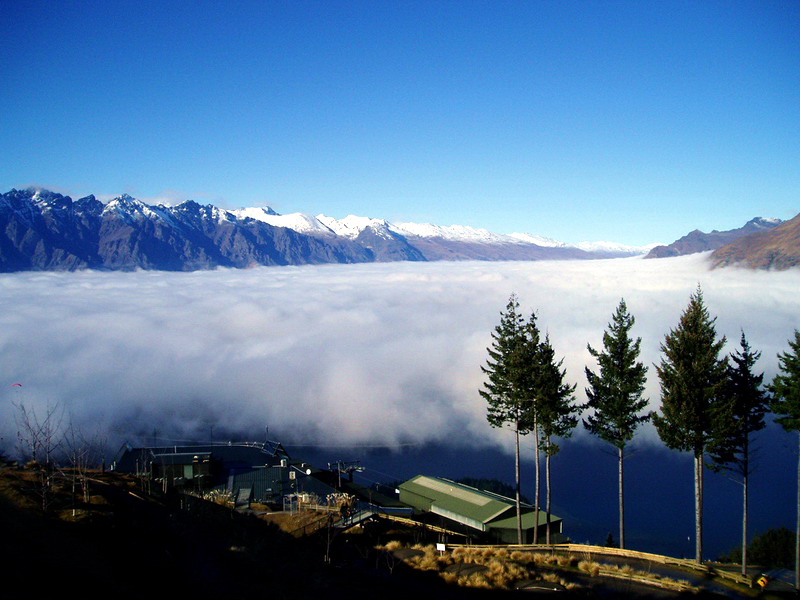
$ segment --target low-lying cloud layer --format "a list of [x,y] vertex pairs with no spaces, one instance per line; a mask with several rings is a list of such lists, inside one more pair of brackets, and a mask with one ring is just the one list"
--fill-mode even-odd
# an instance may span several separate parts
[[584,365],[593,366],[585,344],[600,347],[603,332],[621,296],[637,319],[634,334],[642,337],[642,359],[650,368],[647,390],[654,410],[660,403],[654,364],[665,334],[675,326],[697,284],[701,284],[708,307],[733,350],[743,328],[754,348],[764,351],[758,367],[771,377],[777,368],[776,352],[787,350],[786,341],[800,324],[800,272],[708,271],[704,255],[673,259],[491,263],[405,263],[264,268],[183,273],[25,273],[0,276],[0,414],[4,447],[10,451],[17,436],[12,401],[42,408],[48,402],[61,406],[82,430],[103,430],[112,443],[154,435],[175,440],[239,434],[261,439],[267,426],[271,437],[293,443],[344,444],[393,444],[435,441],[470,444],[509,444],[509,434],[489,428],[479,393],[490,335],[511,292],[518,294],[524,312],[536,311],[541,329],[548,331],[559,356],[564,357],[569,381],[578,384],[577,401],[584,401]]

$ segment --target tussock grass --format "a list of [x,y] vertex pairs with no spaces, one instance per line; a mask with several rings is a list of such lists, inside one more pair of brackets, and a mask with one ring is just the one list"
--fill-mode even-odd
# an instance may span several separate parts
[[[557,573],[553,572],[540,575],[530,570],[529,565],[545,566],[553,569],[573,567],[577,564],[577,558],[569,556],[513,551],[503,548],[481,548],[459,547],[448,553],[440,553],[431,545],[417,544],[409,547],[422,553],[404,560],[407,564],[419,570],[437,572],[448,583],[473,588],[512,590],[519,581],[536,579],[557,582],[569,589],[574,589],[576,585],[566,580]],[[392,551],[404,548],[402,543],[394,541],[378,548],[383,550]],[[463,573],[457,568],[446,568],[451,565],[469,565],[474,568],[464,569]]]
[[559,555],[557,560],[559,567],[566,568],[570,567],[574,567],[577,565],[578,561],[577,557],[570,555]]
[[517,550],[511,552],[510,556],[512,560],[519,562],[533,562],[533,558],[534,554]]
[[446,583],[451,584],[458,584],[458,576],[456,573],[444,572],[439,575]]
[[598,576],[600,572],[600,564],[594,561],[587,560],[583,560],[578,563],[578,569],[587,573],[594,577]]
[[568,590],[575,590],[578,586],[574,583],[568,581],[554,572],[546,573],[541,575],[541,579],[553,583],[557,583],[561,585]]
[[638,569],[630,565],[619,566],[598,562],[589,554],[572,554],[560,552],[542,552],[494,547],[481,547],[459,546],[450,552],[440,553],[431,545],[404,546],[400,541],[394,541],[381,548],[389,550],[404,549],[417,551],[414,555],[409,554],[404,562],[416,569],[436,573],[447,583],[466,587],[501,590],[513,590],[525,581],[545,581],[559,584],[568,590],[573,590],[582,586],[570,581],[570,571],[579,570],[593,577],[613,577],[635,581],[681,592],[697,592],[701,589],[684,580],[678,580]]
[[684,580],[677,580],[654,573],[634,569],[629,565],[618,566],[618,565],[601,564],[595,561],[586,560],[582,560],[578,565],[579,570],[583,571],[595,578],[600,575],[623,578],[633,578],[658,584],[659,586],[684,591],[698,591],[701,589]]
[[394,540],[389,542],[383,546],[379,546],[378,548],[388,551],[393,551],[401,548],[404,546],[402,542]]

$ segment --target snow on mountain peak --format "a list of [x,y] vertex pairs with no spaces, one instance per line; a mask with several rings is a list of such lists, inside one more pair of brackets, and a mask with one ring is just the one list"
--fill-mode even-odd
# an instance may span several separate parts
[[288,228],[303,234],[330,235],[333,233],[329,228],[316,217],[302,213],[295,213],[284,215],[279,214],[268,207],[251,207],[228,211],[240,219],[250,218],[254,220],[263,222],[276,227]]
[[567,247],[567,243],[537,235],[526,233],[512,233],[508,236],[520,242],[533,244],[544,247]]
[[122,195],[112,199],[106,205],[103,210],[103,214],[111,212],[115,212],[120,215],[123,219],[140,221],[147,219],[155,219],[164,221],[175,227],[180,227],[180,224],[176,221],[171,213],[169,208],[162,205],[151,206],[127,194]]
[[353,215],[349,215],[343,219],[338,220],[332,217],[321,214],[315,218],[336,234],[351,239],[355,239],[367,228],[374,230],[376,234],[389,239],[391,236],[389,223],[385,220]]
[[[399,222],[394,224],[384,219],[364,217],[351,214],[340,220],[323,214],[315,216],[303,213],[279,214],[269,206],[226,210],[214,208],[211,215],[217,222],[250,219],[266,223],[272,226],[290,229],[302,234],[321,236],[339,236],[353,240],[369,228],[374,234],[387,239],[397,236],[423,238],[478,244],[509,244],[534,245],[547,248],[576,248],[587,252],[629,255],[645,254],[653,245],[638,247],[604,241],[570,244],[534,234],[517,232],[508,234],[497,234],[486,229],[460,225],[441,226],[429,223]],[[175,219],[170,211],[175,210],[161,205],[150,206],[126,194],[110,200],[104,208],[104,212],[114,210],[128,218],[155,218],[171,222]],[[35,198],[44,197],[37,189]],[[753,219],[761,221],[772,221],[768,219]]]
[[645,254],[657,244],[651,244],[644,246],[631,246],[615,242],[605,241],[599,241],[595,242],[581,242],[573,245],[576,247],[587,252],[594,252],[620,254],[627,254],[634,255]]
[[479,243],[514,243],[516,240],[509,240],[507,236],[495,234],[485,229],[459,225],[441,226],[425,223],[411,223],[407,222],[392,224],[392,230],[405,236],[409,235],[424,238],[441,238],[446,240]]

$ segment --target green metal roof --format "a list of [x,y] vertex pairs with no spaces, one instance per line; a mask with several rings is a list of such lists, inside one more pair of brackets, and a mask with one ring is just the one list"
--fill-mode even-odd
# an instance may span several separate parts
[[[488,526],[495,528],[511,527],[516,528],[516,500],[475,488],[446,479],[420,475],[399,485],[401,492],[405,491],[430,500],[433,513],[459,515],[471,521],[482,524],[484,529]],[[532,505],[522,502],[523,516],[523,528],[532,528],[537,525]],[[546,524],[546,513],[539,510],[538,525]],[[562,520],[551,514],[551,523]]]
[[448,480],[420,475],[400,485],[401,491],[405,490],[431,500],[432,505],[441,510],[464,516],[472,520],[485,524],[501,515],[512,506],[500,496]]
[[[517,525],[516,510],[511,515],[491,522],[490,524],[492,528],[509,529],[515,529]],[[522,513],[522,525],[523,529],[528,529],[533,528],[537,525],[533,510]],[[538,526],[546,525],[547,521],[547,517],[546,512],[539,510]],[[561,521],[561,518],[551,514],[551,524],[555,524]]]

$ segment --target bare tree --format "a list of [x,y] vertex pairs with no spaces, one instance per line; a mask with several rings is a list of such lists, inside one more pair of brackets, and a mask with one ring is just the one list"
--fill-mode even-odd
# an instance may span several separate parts
[[15,418],[17,425],[18,450],[23,459],[30,462],[39,474],[39,492],[44,512],[48,509],[56,454],[62,444],[62,435],[61,428],[64,412],[59,402],[54,405],[48,402],[43,413],[37,412],[35,408],[26,406],[23,402],[13,403],[16,410]]
[[70,475],[73,487],[73,497],[75,493],[75,489],[79,484],[83,502],[89,502],[89,484],[88,471],[99,464],[103,459],[105,443],[105,438],[99,430],[88,436],[71,421],[64,434],[64,448],[66,461],[71,470]]

